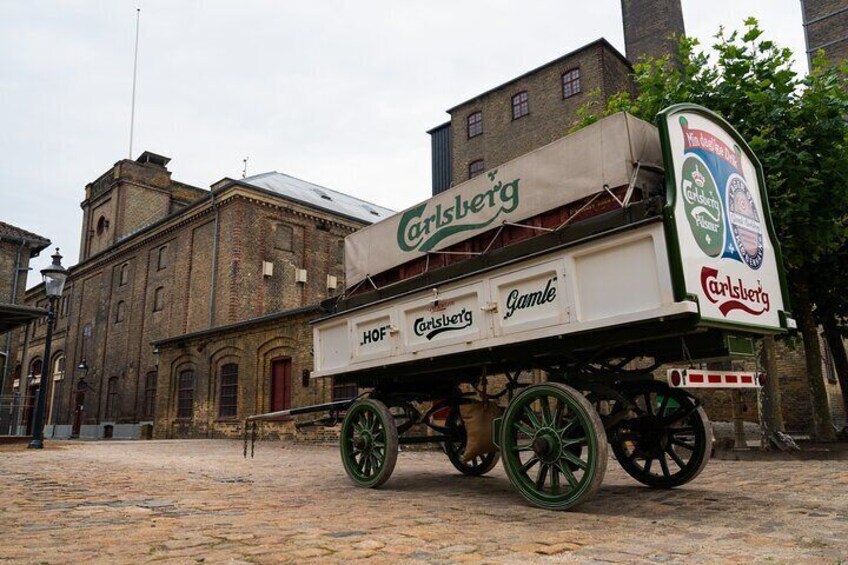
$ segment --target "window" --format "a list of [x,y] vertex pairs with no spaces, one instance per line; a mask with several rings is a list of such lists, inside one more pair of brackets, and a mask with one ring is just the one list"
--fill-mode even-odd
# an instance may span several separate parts
[[107,230],[109,226],[109,221],[104,217],[106,216],[101,215],[98,220],[96,226],[96,232],[98,236],[103,234]]
[[529,114],[529,97],[527,91],[522,91],[512,97],[512,106],[513,120],[517,119]]
[[118,377],[112,377],[108,380],[107,387],[107,394],[106,403],[105,418],[112,419],[115,417],[117,409],[117,403],[118,393],[117,389],[118,381]]
[[575,95],[581,92],[580,73],[579,67],[565,72],[562,76],[562,94],[564,99]]
[[33,376],[35,378],[40,378],[42,371],[42,359],[37,359],[31,362],[29,375]]
[[157,270],[162,270],[166,268],[168,263],[167,258],[168,260],[167,253],[167,246],[163,246],[158,249],[157,266]]
[[358,386],[354,383],[336,383],[335,378],[333,381],[333,401],[342,400],[347,400],[356,397],[358,393]]
[[119,323],[124,321],[125,317],[126,305],[124,301],[119,301],[116,306],[115,315],[115,323]]
[[161,286],[156,288],[154,292],[153,309],[154,312],[162,311],[164,307],[164,287]]
[[474,177],[484,172],[485,168],[483,159],[479,159],[474,161],[469,164],[469,179]]
[[122,286],[128,284],[129,270],[129,266],[126,262],[125,264],[121,265],[119,273],[119,285]]
[[237,416],[238,408],[238,365],[233,363],[229,363],[222,366],[220,372],[220,391],[219,414],[219,418],[233,418]]
[[276,228],[275,243],[275,248],[279,250],[288,251],[293,251],[293,228],[285,224],[277,224]]
[[53,362],[53,371],[52,375],[54,381],[59,381],[63,378],[65,370],[65,355],[60,352]]
[[474,137],[483,133],[482,126],[482,112],[478,111],[473,113],[468,116],[467,121],[467,126],[468,138]]
[[151,371],[146,374],[145,381],[144,395],[143,414],[144,418],[152,418],[154,414],[156,395],[156,391],[158,372],[156,371]]
[[185,370],[179,373],[178,385],[177,408],[177,418],[186,419],[192,418],[193,414],[194,384],[194,372],[191,370]]

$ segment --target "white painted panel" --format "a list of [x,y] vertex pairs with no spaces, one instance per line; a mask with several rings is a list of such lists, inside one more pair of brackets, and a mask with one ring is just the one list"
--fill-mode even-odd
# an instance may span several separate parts
[[661,306],[663,294],[658,275],[657,260],[653,239],[649,237],[641,237],[618,245],[590,251],[575,257],[574,262],[575,267],[574,280],[581,321],[593,320],[616,316],[625,313],[655,309]]
[[564,291],[562,261],[553,261],[531,268],[521,268],[492,279],[492,296],[496,298],[497,310],[493,311],[495,319],[495,335],[502,335],[534,328],[544,327],[568,321],[568,310],[566,296]]
[[368,358],[388,356],[391,352],[393,343],[393,326],[389,311],[385,310],[378,313],[374,313],[353,319],[352,326],[353,362]]
[[417,351],[460,342],[471,341],[486,335],[485,323],[482,319],[484,313],[481,308],[484,303],[481,296],[482,284],[476,284],[440,294],[437,301],[434,296],[423,300],[419,300],[408,306],[401,306],[404,310],[402,316],[403,322],[401,332],[405,336],[404,343],[408,351]]
[[313,342],[316,348],[315,357],[316,369],[320,371],[329,371],[349,365],[351,360],[349,341],[348,326],[347,321],[326,326],[314,326],[313,331]]

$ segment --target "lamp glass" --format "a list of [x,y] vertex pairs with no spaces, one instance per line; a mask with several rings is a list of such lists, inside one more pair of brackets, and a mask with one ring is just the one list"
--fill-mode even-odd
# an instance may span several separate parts
[[67,270],[61,264],[62,257],[57,248],[56,253],[52,255],[53,263],[49,266],[41,271],[42,276],[45,284],[45,292],[48,297],[59,298],[62,294],[67,277]]

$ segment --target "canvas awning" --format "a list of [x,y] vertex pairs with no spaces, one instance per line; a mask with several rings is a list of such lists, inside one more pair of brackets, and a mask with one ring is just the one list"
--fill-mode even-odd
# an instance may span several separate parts
[[632,181],[638,164],[655,170],[663,164],[657,127],[623,112],[607,118],[503,164],[434,197],[348,236],[345,241],[345,269],[347,286],[352,287],[369,276],[373,276],[431,252],[435,252],[499,226],[503,221],[518,222],[610,188],[625,186]]
[[31,321],[45,316],[48,312],[44,309],[10,304],[0,304],[0,335],[11,330],[26,324]]

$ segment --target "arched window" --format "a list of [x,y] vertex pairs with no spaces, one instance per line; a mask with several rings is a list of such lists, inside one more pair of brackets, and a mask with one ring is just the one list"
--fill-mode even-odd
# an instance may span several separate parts
[[98,219],[96,226],[96,232],[98,236],[103,234],[107,230],[109,226],[109,221],[102,214]]
[[229,363],[222,366],[220,370],[220,390],[219,413],[219,418],[233,418],[237,416],[238,410],[238,365],[234,363]]
[[151,371],[146,374],[145,380],[144,397],[143,416],[146,418],[152,418],[154,414],[156,398],[156,390],[158,374],[157,371]]
[[112,377],[108,380],[107,387],[107,394],[106,403],[105,418],[112,419],[117,415],[118,387],[118,377]]
[[293,251],[293,227],[281,223],[276,225],[275,242],[275,248],[279,250],[288,251]]
[[128,284],[129,272],[129,263],[125,263],[120,267],[119,276],[119,285],[122,286]]
[[29,374],[36,378],[40,377],[42,370],[42,359],[34,359],[30,365],[30,369]]
[[115,323],[119,323],[124,321],[126,312],[126,305],[124,301],[119,301],[116,306],[115,317]]
[[527,91],[523,91],[516,94],[512,97],[512,114],[513,120],[517,119],[529,114],[529,96]]
[[162,270],[166,268],[168,264],[167,250],[167,246],[163,246],[158,249],[157,264],[157,269]]
[[53,380],[56,381],[62,380],[65,370],[65,355],[59,352],[53,361],[53,370],[52,372]]
[[164,306],[164,287],[160,287],[155,288],[154,294],[153,307],[153,311],[156,312],[163,310]]
[[179,373],[178,383],[177,408],[177,417],[183,419],[191,419],[193,415],[194,387],[195,385],[194,372],[191,370],[184,370]]

